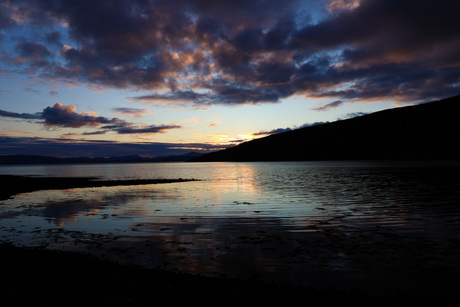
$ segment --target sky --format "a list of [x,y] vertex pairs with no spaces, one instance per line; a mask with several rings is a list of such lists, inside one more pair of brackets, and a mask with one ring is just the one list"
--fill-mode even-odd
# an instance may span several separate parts
[[192,151],[205,152],[226,148],[248,140],[298,128],[345,119],[376,111],[442,99],[460,94],[460,1],[394,0],[252,0],[10,0],[0,0],[0,155],[29,154],[62,157],[139,155],[149,157],[182,154]]

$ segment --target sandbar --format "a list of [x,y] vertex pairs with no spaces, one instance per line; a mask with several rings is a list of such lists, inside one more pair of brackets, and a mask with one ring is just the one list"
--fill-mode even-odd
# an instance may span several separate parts
[[144,179],[122,180],[101,180],[96,177],[43,177],[7,175],[0,175],[0,200],[5,200],[17,194],[42,190],[79,188],[112,186],[135,185],[169,183],[180,182],[193,181],[196,179],[184,179],[180,178],[176,179]]

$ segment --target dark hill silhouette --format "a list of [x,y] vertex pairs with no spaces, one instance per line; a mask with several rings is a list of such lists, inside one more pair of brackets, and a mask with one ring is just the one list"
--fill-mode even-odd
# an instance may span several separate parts
[[214,161],[284,161],[331,160],[402,159],[460,159],[460,96],[433,102],[381,111],[355,118],[285,132],[246,142],[234,147],[224,150],[207,154],[191,160],[195,162]]

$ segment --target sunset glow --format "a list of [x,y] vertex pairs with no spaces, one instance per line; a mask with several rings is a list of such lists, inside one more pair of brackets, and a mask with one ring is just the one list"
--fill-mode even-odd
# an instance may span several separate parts
[[207,151],[220,149],[263,136],[385,109],[451,97],[460,93],[460,24],[456,15],[460,8],[458,1],[445,1],[435,4],[431,1],[355,0],[223,1],[91,1],[0,0],[0,137],[2,154],[18,154],[26,152],[39,155],[64,156],[124,155],[134,154],[155,156],[186,153],[192,150]]

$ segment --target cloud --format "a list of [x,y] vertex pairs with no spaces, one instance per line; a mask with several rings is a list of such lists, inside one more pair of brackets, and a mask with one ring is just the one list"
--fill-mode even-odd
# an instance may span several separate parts
[[164,133],[168,130],[173,129],[177,129],[182,128],[182,126],[176,125],[161,125],[137,126],[136,127],[129,125],[131,126],[127,126],[114,129],[117,133],[122,134],[149,134]]
[[193,118],[183,119],[181,120],[182,122],[197,123],[205,122],[205,120],[203,120],[197,117],[191,117]]
[[110,119],[100,116],[96,116],[88,114],[82,113],[76,113],[76,106],[65,106],[59,103],[57,103],[50,107],[45,108],[41,114],[41,117],[45,120],[44,123],[47,126],[55,126],[64,127],[79,128],[85,126],[95,127],[103,124],[116,123],[121,121],[116,118]]
[[24,91],[34,94],[40,94],[41,92],[39,90],[32,88],[27,87],[23,89],[26,90]]
[[0,110],[0,116],[3,117],[17,118],[29,120],[44,120],[39,122],[47,127],[63,127],[70,128],[93,127],[99,127],[100,131],[83,133],[83,135],[89,135],[102,134],[111,131],[121,134],[145,134],[164,133],[168,130],[182,128],[182,126],[170,124],[171,125],[157,125],[139,126],[133,123],[127,122],[118,118],[108,118],[87,113],[76,113],[76,106],[65,106],[60,103],[57,103],[50,107],[45,108],[42,112],[33,114],[9,112],[10,111]]
[[[14,9],[10,6],[5,4],[0,4],[0,29],[7,29],[13,27],[17,24],[13,17],[14,13]],[[2,34],[0,31],[0,40],[2,37],[3,32]]]
[[320,111],[326,111],[333,108],[336,108],[342,105],[344,102],[340,100],[338,100],[325,104],[321,104],[318,106],[314,108],[309,109],[311,110]]
[[16,47],[21,55],[25,57],[30,58],[41,59],[50,55],[51,55],[51,53],[46,46],[41,44],[29,42],[21,42],[16,45]]
[[94,87],[147,89],[150,94],[141,94],[133,100],[161,104],[227,105],[273,103],[296,94],[335,100],[365,100],[388,99],[407,101],[433,100],[455,95],[460,92],[460,20],[456,14],[460,9],[460,2],[452,0],[436,3],[426,0],[344,0],[234,1],[182,0],[160,1],[148,0],[74,1],[21,0],[8,3],[0,15],[0,26],[5,34],[12,28],[28,27],[44,34],[33,36],[24,34],[13,47],[6,48],[0,59],[8,69],[27,69],[44,80],[83,83]]
[[288,127],[289,128],[279,128],[268,131],[261,131],[253,133],[252,134],[252,135],[257,136],[268,135],[281,133],[289,131],[290,131],[293,129]]
[[50,44],[53,45],[59,46],[59,47],[63,45],[62,42],[62,35],[60,32],[56,31],[51,31],[53,32],[46,33],[45,36],[45,41]]
[[147,109],[130,108],[124,107],[120,107],[118,108],[114,108],[112,109],[112,113],[119,114],[128,115],[136,117],[141,117],[149,113],[154,113],[154,112]]
[[[404,1],[403,6],[397,1],[375,0],[377,1],[362,1],[358,7],[350,11],[343,12],[330,19],[315,25],[310,25],[297,32],[293,39],[297,48],[313,48],[317,50],[343,50],[340,59],[340,65],[327,72],[332,81],[352,82],[348,91],[332,90],[328,95],[332,97],[369,99],[387,97],[405,100],[416,99],[425,99],[438,96],[446,97],[458,92],[459,68],[460,58],[452,53],[460,51],[459,33],[454,30],[460,27],[460,22],[452,11],[460,8],[459,2],[448,1],[434,7],[430,1]],[[438,82],[437,73],[443,81]]]
[[81,137],[79,138],[86,136],[100,135],[104,135],[108,132],[104,130],[99,130],[101,131],[85,132],[81,134],[75,133],[69,133],[63,134],[59,137],[64,138],[70,138]]
[[350,119],[357,117],[358,117],[369,114],[370,113],[362,112],[351,112],[353,113],[348,113],[341,117],[337,118],[337,121],[343,120]]
[[9,112],[10,111],[0,110],[0,116],[5,117],[25,119],[36,120],[43,120],[41,123],[48,127],[63,127],[78,128],[86,126],[95,127],[105,124],[125,123],[121,120],[116,118],[109,119],[104,117],[91,114],[81,113],[76,113],[76,106],[65,106],[60,103],[55,103],[52,107],[48,107],[39,112],[34,114]]
[[278,102],[284,95],[274,88],[265,88],[259,89],[252,87],[249,85],[237,84],[233,82],[226,83],[222,80],[214,80],[212,91],[204,93],[198,93],[191,90],[183,91],[176,91],[164,94],[160,93],[134,97],[131,97],[132,100],[147,103],[154,105],[163,105],[165,102],[173,104],[177,102],[183,102],[198,105],[214,105],[218,104],[231,105],[242,104],[246,103],[251,104],[256,104],[264,102]]
[[396,102],[398,103],[392,103],[392,106],[397,107],[403,107],[407,106],[416,105],[415,103],[402,103]]
[[95,127],[105,124],[125,123],[121,120],[116,118],[109,119],[101,116],[76,112],[76,106],[65,106],[60,103],[56,103],[51,107],[46,107],[43,111],[34,114],[9,112],[10,111],[0,110],[0,116],[5,117],[25,119],[36,120],[43,120],[41,123],[49,127],[63,127],[78,128],[86,126]]
[[167,125],[166,124],[160,125],[154,125],[140,126],[133,123],[127,122],[120,120],[115,122],[108,125],[101,126],[100,129],[106,131],[111,131],[115,132],[119,134],[147,134],[164,133],[168,130],[173,129],[179,129],[183,126],[173,124]]
[[0,110],[0,117],[18,118],[23,119],[38,119],[42,118],[40,113],[35,114],[23,113],[19,113],[11,112],[3,110]]
[[330,123],[329,121],[322,121],[320,122],[306,123],[302,125],[301,126],[296,128],[296,129],[298,128],[302,128],[314,126]]
[[107,131],[101,130],[103,131],[84,132],[82,135],[84,136],[93,135],[102,135],[106,134]]
[[328,6],[328,11],[331,12],[335,12],[339,11],[355,9],[355,8],[359,7],[361,0],[332,0]]
[[219,125],[220,124],[220,120],[218,117],[216,120],[215,119],[213,123],[212,121],[209,125],[208,123],[208,127],[215,127]]
[[300,126],[295,126],[291,128],[290,127],[284,128],[279,128],[268,131],[261,131],[253,133],[252,134],[252,135],[257,136],[262,136],[275,134],[282,133],[298,129],[320,125],[330,123],[329,121],[325,121],[323,122],[319,122],[307,123],[303,124]]

